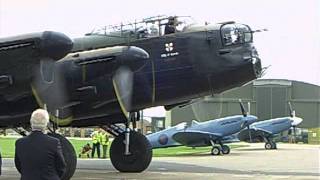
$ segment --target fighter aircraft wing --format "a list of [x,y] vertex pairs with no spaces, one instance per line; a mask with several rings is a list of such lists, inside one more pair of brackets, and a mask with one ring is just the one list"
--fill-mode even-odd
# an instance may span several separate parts
[[184,145],[187,146],[206,146],[211,144],[210,141],[211,140],[222,138],[222,134],[216,133],[207,132],[203,131],[193,131],[188,130],[181,132],[177,132],[177,133],[173,135],[173,139],[179,143]]
[[[251,141],[250,139],[254,139],[258,137],[272,136],[273,134],[272,132],[265,129],[253,127],[249,129],[243,129],[238,135],[239,140],[241,141],[245,141],[249,142]],[[250,137],[251,135],[251,138]]]
[[258,133],[266,134],[270,135],[274,133],[265,129],[259,128],[250,128],[252,129],[256,132],[254,133],[260,134]]

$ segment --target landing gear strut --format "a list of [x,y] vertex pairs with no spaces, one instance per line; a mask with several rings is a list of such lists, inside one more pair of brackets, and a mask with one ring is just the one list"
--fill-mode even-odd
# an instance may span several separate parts
[[[108,125],[103,128],[115,136],[115,138],[112,143],[110,149],[110,158],[111,162],[116,169],[121,172],[141,172],[145,170],[149,165],[151,161],[152,157],[152,149],[151,145],[145,136],[140,133],[130,129],[129,127],[129,123],[127,121],[125,129],[123,129],[115,125]],[[130,114],[129,118],[132,123],[133,121],[133,129],[135,129],[135,123],[138,117],[136,114]]]

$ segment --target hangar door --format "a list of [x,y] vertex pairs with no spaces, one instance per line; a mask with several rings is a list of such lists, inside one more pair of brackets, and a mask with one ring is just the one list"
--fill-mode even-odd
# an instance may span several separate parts
[[265,87],[256,87],[256,96],[257,108],[256,106],[257,111],[257,115],[260,120],[262,120],[280,117],[287,116],[287,94],[288,88],[286,87],[267,87],[263,86]]

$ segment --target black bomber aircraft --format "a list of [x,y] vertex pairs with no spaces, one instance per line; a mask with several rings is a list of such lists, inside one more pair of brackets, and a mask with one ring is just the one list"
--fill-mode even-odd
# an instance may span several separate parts
[[[33,110],[40,107],[48,110],[51,122],[50,128],[51,134],[61,140],[63,151],[68,167],[64,179],[69,179],[73,175],[76,165],[76,153],[67,139],[56,133],[57,127],[84,127],[97,126],[102,127],[115,136],[110,152],[111,163],[119,172],[141,172],[147,168],[152,158],[152,148],[145,136],[136,131],[136,123],[140,118],[138,111],[146,108],[158,106],[164,106],[167,110],[180,105],[187,104],[193,99],[222,92],[229,89],[241,86],[261,76],[262,71],[261,62],[256,49],[253,44],[253,34],[258,31],[253,31],[248,25],[231,22],[203,25],[188,23],[188,17],[177,17],[157,16],[129,24],[104,27],[87,34],[82,38],[71,39],[62,33],[50,31],[28,34],[0,39],[0,128],[11,128],[23,135],[30,131],[29,119]],[[167,32],[165,26],[173,26],[175,31]]]

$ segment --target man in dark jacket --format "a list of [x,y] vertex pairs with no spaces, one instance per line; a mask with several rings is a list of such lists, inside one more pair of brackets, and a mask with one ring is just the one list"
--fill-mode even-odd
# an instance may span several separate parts
[[21,138],[16,141],[15,164],[17,169],[21,175],[21,180],[60,180],[63,175],[65,171],[66,166],[61,147],[60,140],[49,136],[44,134],[47,124],[49,120],[49,116],[47,111],[42,109],[38,109],[32,113],[30,121],[32,130],[31,134],[25,137]]

